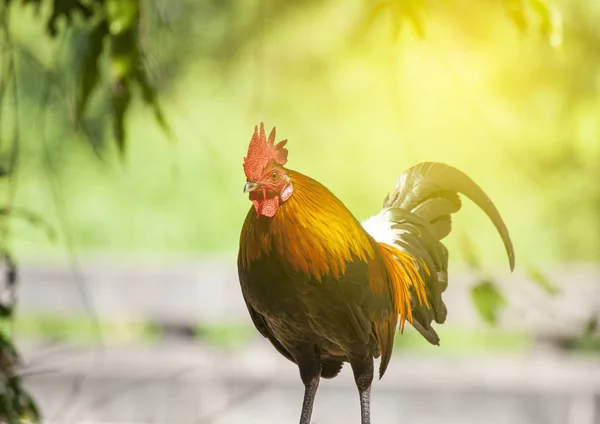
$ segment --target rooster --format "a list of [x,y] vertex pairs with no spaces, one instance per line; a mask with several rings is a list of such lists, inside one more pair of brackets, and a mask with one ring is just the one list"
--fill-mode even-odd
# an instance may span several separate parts
[[334,194],[314,179],[285,167],[288,155],[285,140],[275,144],[276,131],[274,127],[267,139],[262,122],[254,131],[243,165],[246,181],[243,191],[248,194],[252,204],[242,227],[237,265],[242,294],[255,327],[284,357],[297,365],[305,388],[299,424],[310,424],[316,392],[321,378],[329,379],[337,376],[345,362],[350,364],[359,394],[362,424],[370,424],[370,390],[374,374],[374,358],[380,358],[379,378],[383,377],[391,357],[396,329],[403,331],[406,320],[431,344],[438,345],[440,340],[431,323],[444,323],[448,312],[441,296],[448,284],[448,250],[440,241],[451,232],[451,215],[461,208],[460,193],[468,197],[485,212],[497,229],[507,251],[511,272],[514,268],[514,252],[508,230],[492,201],[474,181],[458,169],[441,163],[421,163],[405,171],[398,179],[394,189],[385,199],[381,212],[360,223]]

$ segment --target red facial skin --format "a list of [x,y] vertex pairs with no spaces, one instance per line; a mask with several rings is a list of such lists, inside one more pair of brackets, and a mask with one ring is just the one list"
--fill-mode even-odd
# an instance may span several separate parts
[[265,168],[261,178],[256,181],[248,181],[258,185],[254,190],[249,193],[249,197],[253,204],[258,217],[262,215],[266,217],[271,218],[275,215],[280,205],[291,197],[293,190],[293,186],[289,177],[285,169],[281,166],[273,164]]

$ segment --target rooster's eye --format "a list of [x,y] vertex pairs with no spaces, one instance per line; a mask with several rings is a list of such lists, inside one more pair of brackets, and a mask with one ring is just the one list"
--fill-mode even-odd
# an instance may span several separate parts
[[273,181],[277,181],[279,178],[279,174],[277,172],[273,171],[270,175],[270,179]]

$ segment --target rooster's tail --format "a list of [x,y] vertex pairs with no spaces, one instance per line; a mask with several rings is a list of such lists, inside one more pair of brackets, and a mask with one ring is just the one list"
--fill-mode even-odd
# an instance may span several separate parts
[[[363,222],[363,226],[376,241],[394,246],[412,257],[424,282],[429,308],[417,300],[416,294],[411,292],[412,308],[412,325],[432,344],[439,344],[439,337],[431,325],[432,321],[442,323],[446,320],[447,310],[441,295],[448,285],[448,250],[440,241],[451,232],[451,215],[461,209],[460,193],[469,198],[485,212],[497,229],[504,243],[509,259],[511,272],[514,268],[515,257],[508,230],[494,204],[481,188],[469,177],[460,170],[445,164],[428,162],[419,164],[405,171],[399,178],[393,191],[385,198],[383,211]],[[417,265],[423,263],[427,268]]]

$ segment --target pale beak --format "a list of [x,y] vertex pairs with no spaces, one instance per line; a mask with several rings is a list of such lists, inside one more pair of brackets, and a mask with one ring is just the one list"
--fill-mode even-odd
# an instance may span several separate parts
[[260,184],[251,182],[247,182],[244,187],[244,193],[247,193],[259,190],[261,188]]

